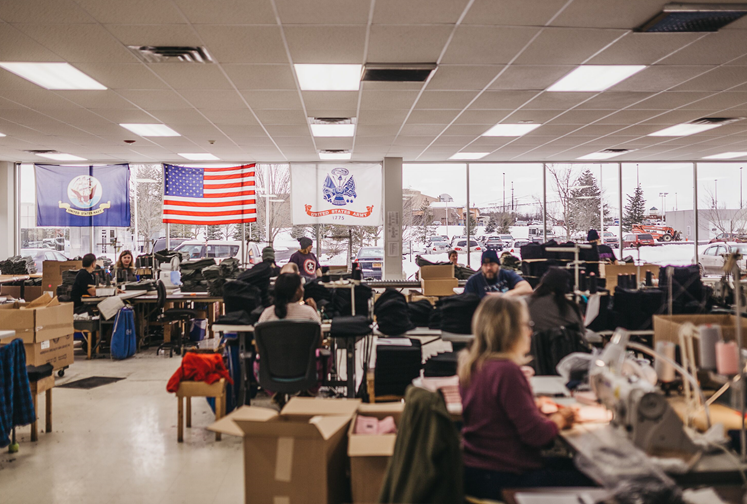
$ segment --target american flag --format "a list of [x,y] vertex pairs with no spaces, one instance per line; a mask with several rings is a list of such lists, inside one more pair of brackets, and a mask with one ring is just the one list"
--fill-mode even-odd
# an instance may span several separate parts
[[223,168],[195,168],[164,164],[164,184],[163,223],[213,225],[256,222],[255,164]]

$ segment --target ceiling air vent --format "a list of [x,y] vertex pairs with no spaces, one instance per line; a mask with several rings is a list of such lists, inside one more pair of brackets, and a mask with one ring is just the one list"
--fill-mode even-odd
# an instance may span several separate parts
[[737,122],[744,119],[740,117],[738,118],[702,118],[691,121],[687,124],[713,125],[724,125],[732,123]]
[[424,64],[385,64],[367,63],[364,67],[363,74],[361,80],[366,81],[393,82],[425,82],[431,74],[437,67],[436,63]]
[[127,46],[138,58],[147,63],[213,63],[213,60],[205,47],[193,46]]
[[664,6],[663,10],[637,29],[636,31],[658,33],[685,32],[714,32],[747,14],[747,4],[742,3],[726,4],[702,4],[672,3]]
[[33,154],[55,154],[59,152],[55,150],[45,150],[41,149],[43,150],[26,150],[22,151],[25,152]]
[[605,149],[598,152],[605,154],[621,155],[624,154],[631,152],[635,151],[634,150],[628,149]]

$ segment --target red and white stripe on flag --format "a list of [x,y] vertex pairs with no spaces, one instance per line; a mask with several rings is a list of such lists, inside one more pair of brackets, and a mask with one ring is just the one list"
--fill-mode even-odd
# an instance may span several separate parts
[[163,223],[206,225],[218,225],[256,222],[256,175],[255,164],[244,165],[224,168],[195,168],[164,164],[164,184]]

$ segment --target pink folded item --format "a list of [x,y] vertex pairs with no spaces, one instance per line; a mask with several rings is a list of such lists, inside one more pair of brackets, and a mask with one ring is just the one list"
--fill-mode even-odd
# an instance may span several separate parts
[[388,416],[378,422],[377,434],[381,435],[384,434],[396,434],[397,430],[396,425],[392,416]]
[[356,420],[355,433],[358,434],[377,434],[379,422],[377,418],[373,417],[369,417],[358,415]]

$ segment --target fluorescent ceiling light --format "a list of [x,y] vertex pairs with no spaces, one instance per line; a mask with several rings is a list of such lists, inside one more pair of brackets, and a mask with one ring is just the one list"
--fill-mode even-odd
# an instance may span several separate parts
[[547,91],[556,92],[590,92],[603,91],[613,86],[646,68],[646,65],[581,65],[551,86]]
[[351,152],[326,152],[322,151],[318,153],[321,160],[347,160],[351,159]]
[[294,66],[301,90],[312,91],[316,90],[329,91],[358,91],[360,84],[362,65],[348,64],[295,64]]
[[69,154],[61,153],[46,153],[44,154],[37,154],[38,156],[54,160],[61,161],[83,161],[87,159],[81,157]]
[[119,124],[123,127],[140,136],[147,137],[172,137],[181,136],[180,134],[164,124]]
[[202,161],[219,160],[219,158],[209,153],[178,153],[178,155],[185,158],[189,160],[198,161]]
[[355,132],[355,124],[312,124],[310,125],[313,136],[318,137],[353,137]]
[[69,64],[67,63],[14,63],[6,62],[0,64],[1,67],[33,83],[50,90],[105,90],[107,88],[98,82]]
[[6,137],[6,135],[2,133],[0,133],[0,137]]
[[497,124],[481,135],[484,136],[507,137],[520,137],[540,127],[542,124]]
[[674,137],[687,136],[703,132],[720,126],[723,124],[705,124],[683,123],[654,132],[647,135],[648,136]]
[[450,157],[450,159],[457,160],[474,160],[481,159],[491,153],[487,152],[458,152]]
[[724,152],[726,153],[717,154],[704,157],[703,159],[729,159],[747,157],[747,152]]
[[629,152],[631,151],[624,150],[623,151],[613,152],[606,152],[604,151],[591,153],[578,158],[578,160],[603,160],[618,156]]

